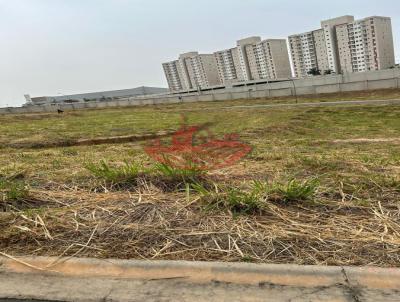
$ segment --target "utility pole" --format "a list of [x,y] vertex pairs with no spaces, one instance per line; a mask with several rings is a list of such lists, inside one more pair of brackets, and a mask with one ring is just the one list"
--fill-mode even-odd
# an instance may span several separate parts
[[295,82],[293,78],[290,78],[293,84],[295,98],[296,100],[296,105],[298,102],[297,90],[296,87]]

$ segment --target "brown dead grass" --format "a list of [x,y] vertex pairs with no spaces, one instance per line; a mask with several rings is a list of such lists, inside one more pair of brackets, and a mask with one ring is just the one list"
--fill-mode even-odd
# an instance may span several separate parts
[[333,140],[333,143],[400,143],[400,138],[357,138],[353,139],[345,139]]
[[[188,195],[179,188],[175,190],[162,190],[150,184],[153,179],[119,189],[105,184],[103,180],[95,179],[85,168],[85,163],[105,160],[114,166],[123,165],[124,161],[150,164],[140,144],[131,142],[46,149],[26,149],[6,148],[0,149],[0,177],[21,173],[29,187],[29,198],[19,202],[8,202],[4,207],[0,199],[0,253],[11,255],[85,256],[103,258],[150,259],[173,259],[219,261],[242,261],[307,264],[400,266],[400,145],[398,141],[400,130],[398,106],[375,106],[336,108],[259,109],[219,111],[217,106],[222,103],[191,104],[192,107],[216,106],[216,111],[199,111],[188,113],[190,122],[196,125],[213,121],[212,131],[220,138],[226,133],[237,132],[242,140],[252,145],[253,151],[246,159],[235,165],[207,176],[219,185],[227,184],[240,188],[245,187],[255,180],[286,182],[292,178],[301,181],[316,177],[321,184],[313,202],[285,204],[271,198],[261,212],[237,215],[224,208],[205,212],[206,200],[194,192]],[[0,142],[33,144],[61,140],[89,140],[128,135],[143,135],[179,128],[179,110],[184,106],[167,106],[170,113],[155,114],[152,108],[129,108],[79,112],[79,119],[68,114],[62,118],[14,121],[10,116],[0,118]]]
[[[119,192],[91,193],[74,188],[59,190],[36,190],[31,193],[34,198],[42,201],[40,210],[23,210],[10,213],[0,213],[0,250],[7,254],[19,255],[80,256],[104,258],[114,257],[119,258],[191,260],[248,261],[270,263],[287,263],[329,265],[363,265],[400,266],[400,232],[399,209],[397,203],[378,203],[366,206],[355,205],[351,195],[346,194],[338,187],[342,201],[328,202],[322,191],[319,197],[319,203],[284,205],[271,202],[261,215],[235,216],[228,212],[205,212],[198,198],[176,193],[163,194],[150,185],[144,185],[137,193]],[[50,210],[43,211],[43,202]]]

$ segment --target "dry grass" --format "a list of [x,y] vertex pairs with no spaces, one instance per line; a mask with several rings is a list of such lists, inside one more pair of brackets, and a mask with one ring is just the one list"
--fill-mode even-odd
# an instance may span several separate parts
[[[138,176],[132,183],[118,186],[93,176],[85,167],[86,163],[104,160],[117,167],[127,162],[142,162],[146,165],[151,165],[150,159],[144,154],[141,144],[134,142],[35,149],[30,144],[71,140],[104,138],[123,135],[149,135],[179,128],[181,106],[151,107],[86,111],[59,116],[0,117],[0,179],[17,179],[26,185],[27,194],[21,195],[17,190],[14,201],[8,199],[0,187],[0,253],[11,255],[85,256],[104,258],[173,259],[340,265],[370,265],[400,268],[400,106],[382,106],[318,108],[231,110],[227,113],[217,110],[222,103],[190,104],[195,108],[215,106],[215,112],[196,110],[188,113],[189,122],[195,124],[212,123],[211,129],[218,137],[228,132],[238,132],[242,140],[252,145],[254,151],[240,163],[222,170],[210,172],[202,180],[212,189],[215,182],[220,189],[226,186],[246,191],[253,181],[267,181],[271,183],[286,183],[292,179],[302,182],[309,179],[318,179],[319,187],[312,199],[298,202],[285,202],[279,194],[261,195],[263,206],[253,212],[237,213],[227,206],[207,207],[212,200],[187,187],[184,181],[174,182],[167,178]],[[4,144],[28,144],[23,148],[15,148]],[[390,97],[398,92],[390,91]]]
[[319,204],[283,206],[272,202],[260,214],[233,216],[227,211],[206,212],[196,196],[183,196],[179,194],[164,194],[152,188],[135,193],[110,192],[106,193],[90,193],[73,189],[60,191],[33,191],[32,195],[52,210],[44,211],[40,208],[0,214],[0,226],[7,231],[0,234],[0,249],[7,254],[35,255],[109,257],[147,259],[168,259],[238,261],[248,261],[274,263],[399,266],[400,225],[398,203],[355,205],[349,196],[343,193],[343,201],[332,202],[320,195]]

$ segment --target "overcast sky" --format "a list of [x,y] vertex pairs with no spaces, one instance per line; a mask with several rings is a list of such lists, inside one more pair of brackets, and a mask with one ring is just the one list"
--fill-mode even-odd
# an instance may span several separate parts
[[23,95],[28,93],[34,96],[67,94],[130,88],[138,86],[167,86],[160,63],[177,58],[179,53],[194,50],[202,52],[210,52],[235,46],[236,39],[258,34],[264,38],[285,38],[289,35],[319,28],[320,20],[347,14],[354,15],[357,19],[373,15],[392,16],[396,53],[396,61],[400,62],[400,0],[336,0],[332,1],[312,0],[0,0],[0,107],[20,105],[25,101]]

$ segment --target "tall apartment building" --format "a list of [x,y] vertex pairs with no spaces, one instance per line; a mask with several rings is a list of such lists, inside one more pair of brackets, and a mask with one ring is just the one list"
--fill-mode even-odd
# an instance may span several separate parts
[[218,73],[222,84],[237,82],[239,77],[239,62],[238,49],[236,48],[229,49],[218,51],[214,53],[217,63]]
[[337,44],[336,33],[335,29],[337,25],[354,21],[354,17],[346,16],[337,18],[328,20],[321,22],[321,29],[319,29],[295,35],[289,36],[289,45],[292,58],[294,73],[296,77],[305,77],[311,69],[317,69],[323,72],[329,70],[336,73],[339,73],[338,63]]
[[339,62],[340,58],[338,55],[336,28],[338,25],[350,23],[354,21],[354,17],[347,15],[327,20],[321,21],[321,27],[324,33],[328,65],[328,69],[336,73],[340,73],[340,64]]
[[197,54],[199,55],[192,56],[187,59],[188,65],[189,78],[192,84],[193,88],[206,88],[217,85],[221,84],[218,72],[217,64],[215,56],[212,54]]
[[178,60],[168,62],[163,64],[164,71],[169,87],[171,91],[179,91],[202,88],[218,85],[221,83],[218,71],[216,57],[212,54],[200,54],[197,52],[189,52],[180,55]]
[[252,56],[254,56],[251,52],[251,48],[252,50],[253,46],[262,41],[260,37],[250,37],[248,38],[242,39],[237,41],[237,45],[239,61],[239,67],[238,65],[239,73],[239,78],[238,76],[239,81],[248,81],[253,80],[253,76],[251,72],[249,60],[252,60]]
[[289,36],[289,44],[292,60],[294,72],[295,77],[306,77],[310,69],[318,69],[323,71],[329,69],[327,49],[325,41],[325,35],[322,29],[295,35]]
[[370,70],[377,70],[390,68],[395,65],[395,60],[391,19],[387,17],[372,16],[364,19],[355,21],[347,24],[343,24],[336,27],[336,33],[338,44],[338,49],[340,61],[340,68],[342,72],[358,72]]
[[162,64],[163,66],[164,71],[168,84],[170,90],[173,91],[179,91],[184,90],[183,85],[182,79],[179,74],[180,66],[179,60],[175,60],[170,62],[164,63]]
[[329,71],[336,73],[349,72],[357,72],[369,70],[376,70],[388,68],[395,64],[394,50],[391,23],[390,18],[374,16],[355,21],[353,16],[343,16],[337,18],[321,21],[321,29],[300,34],[289,36],[289,44],[293,65],[294,73],[296,77],[305,77],[311,69],[316,68],[322,72]]
[[171,91],[181,91],[200,88],[207,88],[215,85],[254,80],[268,79],[287,78],[291,76],[291,69],[286,40],[282,39],[271,39],[263,40],[259,37],[251,37],[239,40],[236,47],[215,52],[214,54],[200,54],[197,52],[189,52],[180,55],[178,60],[171,61],[163,64],[164,72]]
[[282,39],[270,39],[262,41],[260,37],[251,37],[237,41],[237,47],[232,49],[225,50],[214,53],[216,57],[217,61],[220,78],[222,83],[267,79],[287,78],[291,76],[291,71],[286,40]]
[[265,79],[270,79],[287,78],[291,76],[291,70],[289,57],[288,52],[287,44],[285,39],[268,39],[260,42],[255,45],[255,50],[256,68],[251,68],[251,72],[254,78]]
[[198,52],[189,52],[180,55],[178,60],[179,64],[178,73],[182,83],[182,86],[183,90],[187,90],[195,88],[194,84],[194,80],[190,78],[189,73],[190,66],[191,62],[190,58],[198,55]]

